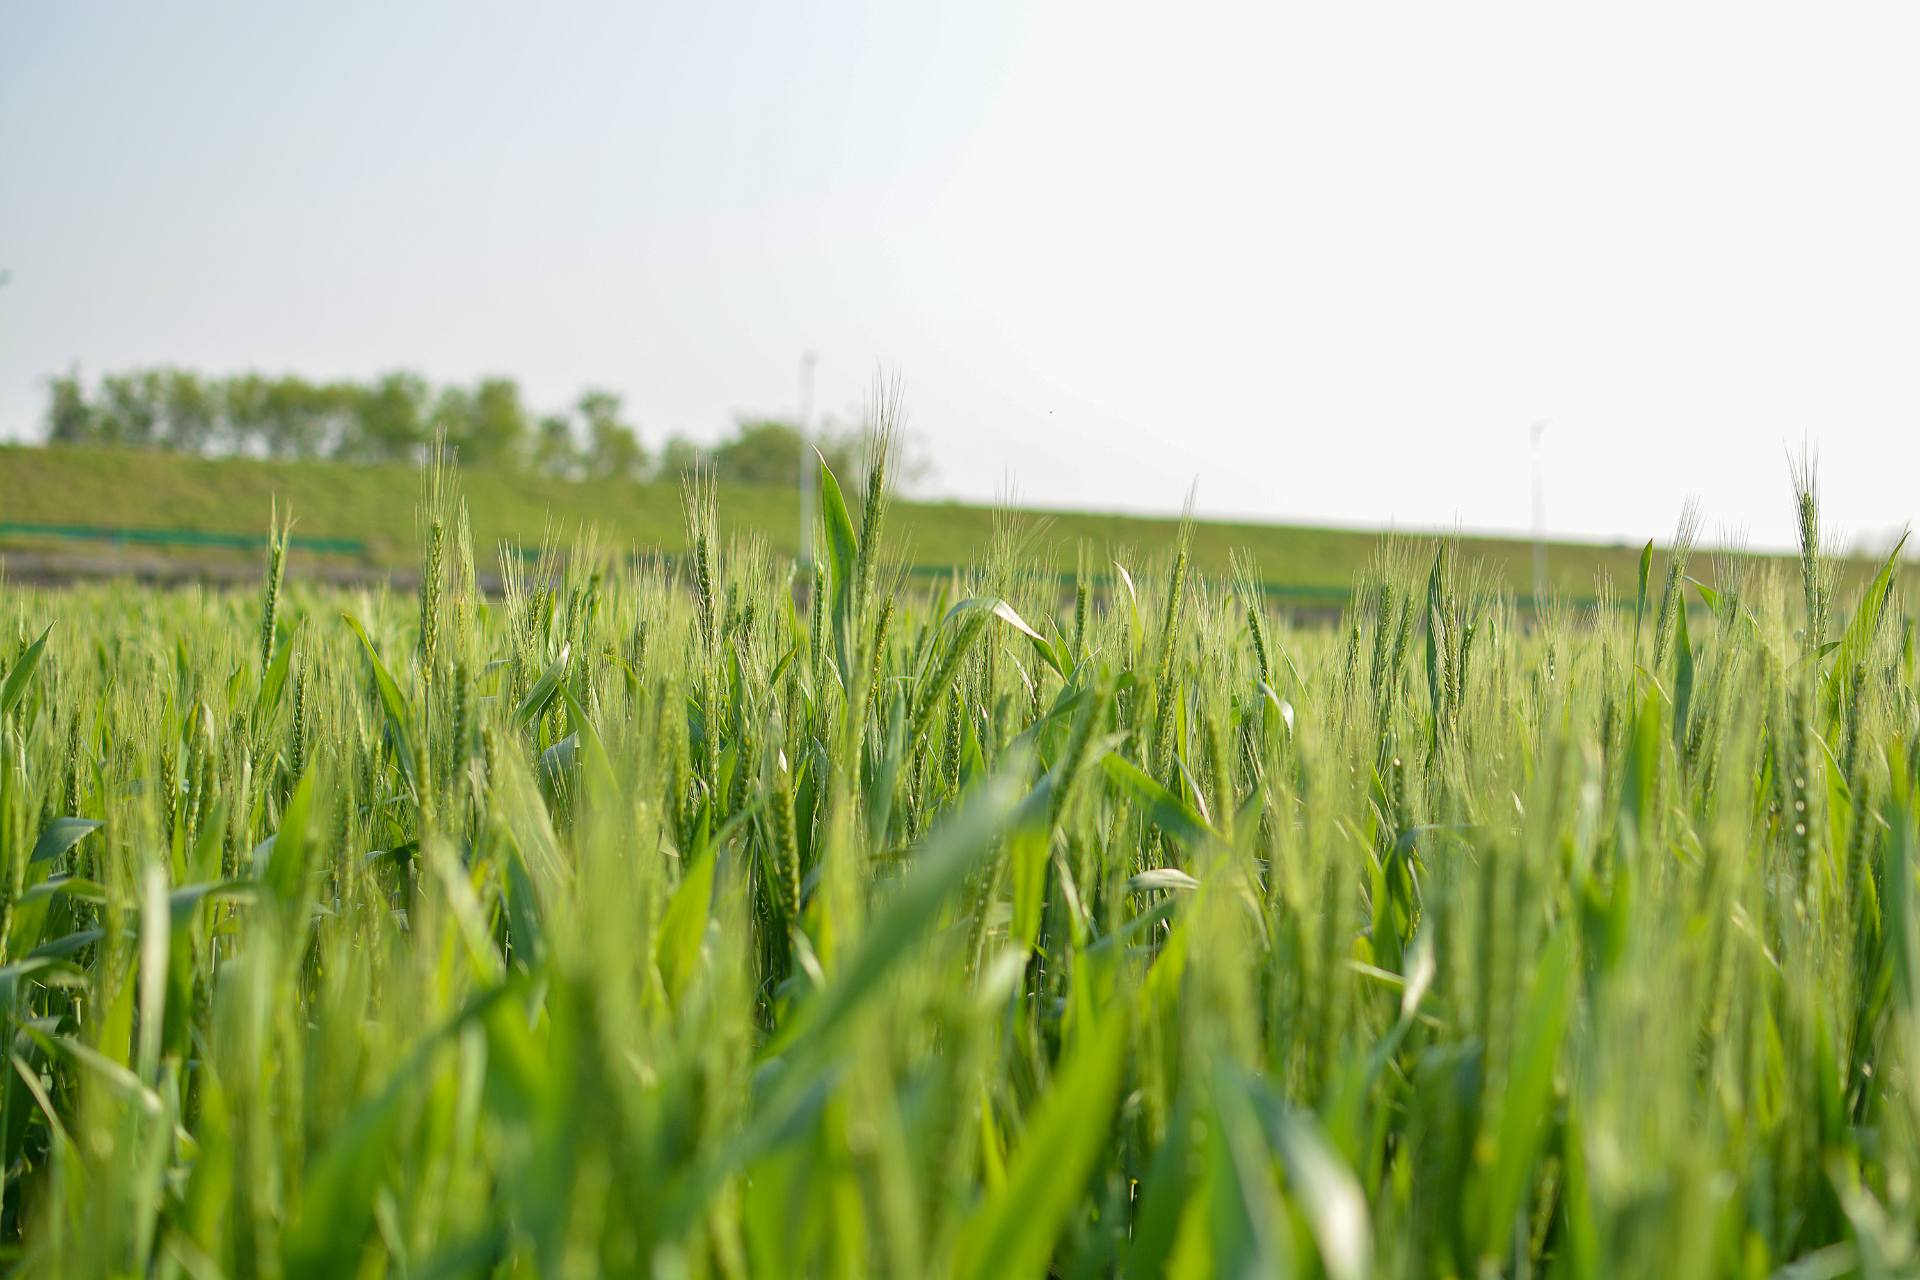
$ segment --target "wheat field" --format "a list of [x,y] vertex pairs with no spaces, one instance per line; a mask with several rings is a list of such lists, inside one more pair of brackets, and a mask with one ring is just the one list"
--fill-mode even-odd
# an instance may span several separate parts
[[751,538],[721,541],[711,487],[686,488],[689,556],[674,567],[579,538],[482,596],[456,473],[431,469],[421,496],[419,595],[306,586],[277,531],[259,593],[119,586],[0,594],[0,992],[10,1049],[0,1096],[0,1240],[20,1275],[443,1276],[1904,1276],[1920,1267],[1919,683],[1895,555],[1863,591],[1837,599],[1810,474],[1797,475],[1800,569],[1694,548],[1695,515],[1599,607],[1523,613],[1446,543],[1386,542],[1339,623],[1290,624],[1238,573],[1195,573],[1184,545],[1088,549],[1071,597],[1014,516],[950,581],[903,583],[880,436],[849,494],[823,472],[818,565],[797,567]]

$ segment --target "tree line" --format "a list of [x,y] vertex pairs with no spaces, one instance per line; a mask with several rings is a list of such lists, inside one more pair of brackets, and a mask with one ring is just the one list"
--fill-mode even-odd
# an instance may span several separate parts
[[296,375],[239,374],[218,378],[179,368],[150,368],[101,375],[90,388],[76,372],[49,378],[45,439],[55,445],[149,448],[201,455],[374,462],[419,462],[437,439],[444,439],[463,466],[517,469],[561,478],[670,479],[704,466],[723,482],[762,485],[791,484],[816,447],[839,474],[852,474],[858,432],[832,427],[811,433],[775,417],[737,419],[730,437],[708,446],[674,434],[653,452],[625,416],[620,395],[590,388],[559,412],[537,413],[529,408],[516,381],[500,377],[436,386],[414,373],[392,372],[370,381],[312,381]]

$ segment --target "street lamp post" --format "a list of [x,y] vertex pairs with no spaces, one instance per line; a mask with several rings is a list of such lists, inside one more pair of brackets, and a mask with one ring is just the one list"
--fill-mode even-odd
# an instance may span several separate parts
[[1541,438],[1549,420],[1541,419],[1532,423],[1530,430],[1532,454],[1532,511],[1533,533],[1532,561],[1533,595],[1536,612],[1543,606],[1547,589],[1547,556],[1545,540],[1545,506]]
[[796,426],[802,439],[802,447],[799,453],[799,474],[797,478],[799,489],[800,524],[798,544],[800,561],[810,572],[813,558],[812,542],[817,477],[807,444],[811,437],[811,415],[815,366],[817,362],[817,352],[809,349],[802,353],[799,366],[799,391]]

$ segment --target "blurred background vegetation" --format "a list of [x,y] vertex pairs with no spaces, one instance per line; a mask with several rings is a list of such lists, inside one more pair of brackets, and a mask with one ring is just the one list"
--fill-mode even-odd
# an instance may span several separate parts
[[[715,442],[675,434],[653,441],[625,416],[620,395],[589,387],[557,411],[538,412],[510,377],[439,386],[412,372],[392,372],[364,382],[254,373],[212,376],[173,366],[106,373],[89,383],[76,372],[50,378],[44,426],[48,447],[0,446],[0,547],[43,551],[84,539],[90,549],[27,576],[108,576],[137,569],[115,530],[183,535],[125,539],[141,556],[216,571],[249,563],[191,535],[256,535],[274,504],[293,511],[303,538],[354,544],[333,556],[341,568],[405,571],[420,551],[414,512],[424,460],[442,434],[460,464],[483,560],[593,531],[615,550],[674,554],[685,548],[679,482],[694,470],[710,471],[722,490],[725,532],[755,532],[780,556],[802,556],[802,480],[812,474],[815,450],[838,475],[858,477],[862,426],[828,419],[810,429],[777,415],[744,414]],[[1097,571],[1129,547],[1159,546],[1177,535],[1179,519],[1118,513],[1018,511],[958,501],[908,501],[901,504],[903,568],[926,575],[971,562],[994,539],[1016,529],[1036,567],[1071,576],[1089,559]],[[1193,523],[1190,546],[1196,568],[1222,574],[1241,552],[1270,593],[1309,609],[1337,607],[1380,548],[1383,531],[1205,519]],[[1545,585],[1557,599],[1590,602],[1603,581],[1630,591],[1641,548],[1618,543],[1553,542],[1547,556]],[[1528,598],[1534,589],[1529,540],[1513,537],[1463,536],[1458,540],[1493,589]],[[893,473],[908,493],[924,485],[931,468],[909,438]],[[1849,583],[1872,568],[1868,560],[1842,557],[1840,575]],[[16,556],[6,564],[17,577],[27,568]]]
[[[432,383],[415,373],[397,370],[368,381],[316,381],[294,374],[213,376],[172,366],[106,373],[89,385],[77,371],[49,378],[45,439],[55,445],[158,450],[198,456],[366,463],[418,463],[441,434],[465,467],[504,469],[560,479],[631,481],[674,478],[697,467],[710,467],[724,484],[793,485],[815,449],[842,474],[853,474],[859,430],[829,421],[813,431],[780,417],[749,415],[736,419],[731,434],[710,445],[674,434],[652,448],[625,415],[619,394],[589,387],[559,410],[535,410],[512,378],[487,376],[469,385]],[[924,478],[928,466],[909,457],[906,480]]]

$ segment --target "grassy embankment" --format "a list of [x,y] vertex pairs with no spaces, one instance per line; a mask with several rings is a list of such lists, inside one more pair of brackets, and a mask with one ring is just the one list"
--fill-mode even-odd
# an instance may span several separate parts
[[[0,521],[259,533],[274,501],[294,514],[299,536],[359,538],[374,566],[403,567],[417,563],[418,536],[414,514],[421,484],[419,472],[406,467],[202,459],[150,452],[0,447]],[[685,538],[678,485],[564,481],[499,472],[467,471],[462,475],[482,564],[492,563],[498,543],[537,544],[549,528],[561,542],[571,542],[583,527],[597,530],[605,548],[684,550]],[[1192,530],[1193,566],[1205,572],[1224,573],[1234,551],[1245,552],[1264,582],[1314,593],[1342,592],[1373,558],[1382,539],[1374,532],[1202,520]],[[1084,544],[1098,567],[1125,548],[1163,547],[1178,531],[1174,519],[1084,513],[1020,512],[1019,522],[1034,532],[1029,555],[1035,566],[1071,574]],[[974,504],[901,502],[895,509],[899,554],[919,568],[970,564],[993,539],[997,512]],[[721,490],[722,534],[759,531],[777,554],[797,550],[798,496],[791,490]],[[1633,584],[1638,548],[1560,542],[1549,549],[1550,580],[1556,593],[1580,599],[1593,594],[1596,573],[1606,572],[1623,591]],[[1480,564],[1491,585],[1522,594],[1531,589],[1530,545],[1518,539],[1464,538],[1464,559]],[[222,556],[219,551],[173,549],[170,555]]]

